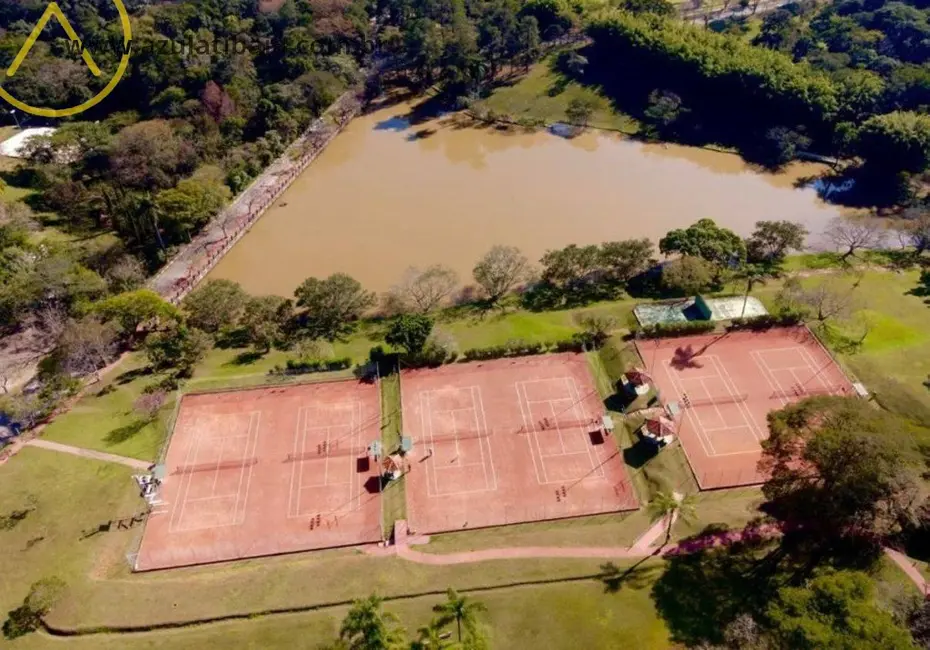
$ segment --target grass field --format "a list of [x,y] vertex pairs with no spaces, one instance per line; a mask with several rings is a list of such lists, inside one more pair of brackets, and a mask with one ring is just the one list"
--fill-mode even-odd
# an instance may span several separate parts
[[133,404],[148,386],[158,383],[163,377],[147,373],[145,359],[140,355],[134,354],[116,368],[97,385],[91,387],[72,409],[49,424],[43,433],[45,439],[145,460],[155,461],[168,432],[170,416],[174,410],[175,394],[171,392],[155,421],[146,421],[133,411]]
[[487,98],[479,102],[476,108],[488,110],[502,116],[506,115],[513,119],[528,118],[552,123],[566,120],[566,110],[573,99],[587,99],[593,101],[597,107],[589,122],[591,127],[633,134],[639,132],[639,123],[631,117],[617,112],[611,108],[609,100],[594,89],[583,86],[566,78],[555,69],[556,55],[552,54],[530,68],[529,72],[510,85],[499,87]]

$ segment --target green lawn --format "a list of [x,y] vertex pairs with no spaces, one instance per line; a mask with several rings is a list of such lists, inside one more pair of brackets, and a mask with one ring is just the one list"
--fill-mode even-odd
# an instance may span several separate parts
[[131,354],[129,358],[112,371],[98,385],[92,386],[73,408],[50,423],[43,433],[43,437],[50,440],[145,460],[155,461],[169,428],[176,400],[175,393],[169,393],[168,398],[158,417],[153,422],[145,422],[133,409],[133,404],[148,386],[158,383],[164,377],[145,373],[145,359],[140,354]]
[[32,583],[43,578],[59,577],[72,589],[85,582],[90,574],[104,579],[111,563],[119,563],[136,531],[112,530],[84,538],[86,534],[112,519],[131,516],[140,510],[140,502],[134,489],[129,468],[39,449],[25,448],[0,470],[0,517],[6,518],[15,511],[30,510],[25,518],[11,529],[0,530],[0,616],[22,603]]
[[639,130],[638,122],[631,117],[613,110],[608,99],[595,90],[581,85],[566,78],[554,68],[557,55],[553,54],[531,67],[528,73],[510,85],[499,87],[488,97],[480,101],[475,108],[489,110],[500,116],[506,116],[511,119],[528,118],[552,123],[566,120],[566,109],[573,99],[582,98],[594,101],[598,107],[589,122],[592,127],[634,134]]

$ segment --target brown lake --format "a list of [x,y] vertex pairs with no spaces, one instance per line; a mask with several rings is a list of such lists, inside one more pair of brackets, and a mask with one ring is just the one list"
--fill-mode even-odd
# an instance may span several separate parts
[[503,131],[473,125],[456,113],[411,125],[408,105],[402,104],[374,111],[353,121],[297,180],[216,267],[209,277],[235,279],[251,293],[289,295],[308,276],[322,277],[340,271],[352,275],[370,289],[383,291],[399,280],[406,269],[440,263],[453,267],[468,284],[475,261],[494,244],[516,245],[534,261],[550,248],[640,237],[657,240],[667,232],[707,216],[745,236],[759,219],[789,219],[803,223],[814,233],[843,210],[822,202],[812,187],[795,188],[798,180],[818,176],[825,168],[815,164],[795,164],[778,174],[760,172],[730,153],[672,145],[646,144],[619,136],[589,133],[568,140],[548,132]]

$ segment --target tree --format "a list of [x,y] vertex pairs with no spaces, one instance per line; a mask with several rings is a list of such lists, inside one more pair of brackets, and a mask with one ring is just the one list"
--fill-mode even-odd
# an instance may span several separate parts
[[412,304],[417,311],[424,313],[431,311],[440,305],[452,292],[458,284],[458,274],[450,268],[442,265],[433,265],[424,270],[413,268],[407,270],[401,283],[391,290],[402,304]]
[[828,224],[824,231],[824,236],[841,255],[841,260],[845,262],[859,250],[879,249],[886,239],[887,232],[883,225],[874,219],[864,218],[857,218],[835,217]]
[[488,299],[493,305],[520,283],[529,280],[531,275],[530,265],[527,259],[518,248],[498,245],[494,247],[483,256],[473,269],[473,276],[476,282],[483,290]]
[[156,293],[147,289],[140,289],[113,296],[95,304],[93,308],[94,313],[98,314],[106,321],[114,321],[119,324],[124,335],[133,337],[141,325],[151,324],[156,326],[162,323],[180,320],[180,314],[174,306],[164,300]]
[[441,625],[446,625],[454,621],[456,623],[458,640],[462,642],[462,627],[466,629],[466,636],[473,636],[478,634],[478,614],[487,610],[482,602],[472,600],[466,596],[462,596],[450,587],[447,591],[447,602],[435,605],[432,610],[438,614],[437,622]]
[[659,251],[665,255],[676,254],[699,257],[720,267],[725,267],[742,261],[746,254],[746,245],[738,235],[729,229],[719,227],[712,219],[704,218],[687,228],[672,230],[659,241]]
[[740,316],[744,317],[748,303],[748,299],[754,287],[759,284],[765,284],[767,280],[775,276],[776,270],[764,264],[758,264],[748,263],[741,266],[735,273],[735,277],[745,282],[746,289],[745,289],[743,305]]
[[759,152],[763,163],[772,168],[780,168],[795,159],[799,153],[809,148],[813,140],[793,129],[782,126],[777,126],[766,131],[762,146]]
[[676,493],[663,491],[656,494],[650,502],[648,508],[653,521],[664,519],[666,523],[666,535],[664,544],[669,544],[671,537],[672,529],[675,519],[679,517],[686,522],[691,521],[696,517],[695,500],[694,495],[680,495]]
[[665,263],[662,268],[661,282],[664,289],[672,293],[687,296],[699,294],[711,287],[714,283],[715,269],[710,263],[700,257],[684,256],[670,262]]
[[867,574],[856,571],[840,571],[826,569],[819,572],[803,586],[785,586],[778,590],[777,596],[765,612],[772,628],[772,636],[778,641],[778,646],[800,650],[818,650],[826,648],[881,648],[889,650],[912,650],[914,646],[906,629],[896,624],[891,614],[875,605],[874,583]]
[[587,127],[590,120],[594,113],[599,107],[596,101],[587,97],[575,97],[569,103],[565,112],[567,120],[572,124],[585,128]]
[[365,599],[356,600],[344,619],[341,626],[339,635],[340,639],[346,643],[349,650],[398,650],[405,645],[404,631],[399,626],[396,618],[392,613],[383,611],[383,599],[373,594]]
[[262,353],[268,352],[274,344],[284,339],[286,327],[291,315],[291,304],[289,300],[278,296],[269,295],[250,298],[246,303],[243,312],[241,323],[248,333],[249,339],[256,350]]
[[222,178],[215,175],[205,174],[182,180],[174,187],[160,191],[155,197],[155,205],[160,215],[160,220],[173,240],[180,240],[182,235],[189,238],[191,232],[197,232],[216,215],[229,200],[231,195],[229,188],[223,183]]
[[246,303],[248,299],[248,295],[238,283],[222,279],[212,279],[201,285],[185,297],[181,305],[186,314],[188,323],[192,326],[210,334],[214,334],[224,327],[235,326],[243,312]]
[[623,285],[636,276],[647,270],[653,263],[652,254],[654,245],[648,238],[602,243],[600,249],[600,263],[603,267],[606,279],[618,285]]
[[13,639],[37,630],[42,626],[42,619],[60,599],[64,592],[66,585],[62,580],[56,577],[41,579],[32,585],[28,594],[20,607],[10,612],[7,619],[3,625],[4,636],[9,639]]
[[855,147],[857,153],[866,159],[867,163],[875,168],[892,172],[900,170],[915,173],[925,171],[930,163],[930,116],[920,113],[904,111],[894,112],[872,116],[865,121],[859,130]]
[[762,441],[763,451],[760,468],[771,476],[763,486],[769,512],[786,525],[787,531],[803,528],[805,540],[814,545],[829,545],[832,540],[877,540],[898,529],[903,523],[914,520],[919,503],[915,469],[911,464],[913,444],[908,423],[892,413],[873,408],[870,403],[853,398],[825,396],[806,399],[768,414],[770,437]]
[[648,99],[649,103],[643,114],[650,120],[655,123],[660,133],[668,130],[683,114],[689,112],[684,107],[680,96],[670,91],[656,89],[651,92]]
[[91,373],[96,373],[107,365],[115,356],[118,346],[118,332],[116,324],[111,322],[103,322],[92,316],[86,316],[79,321],[69,320],[65,326],[60,338],[58,348],[62,371],[71,374],[85,375]]
[[855,303],[853,291],[834,279],[825,279],[811,286],[806,286],[794,278],[789,278],[783,286],[777,297],[778,304],[783,308],[795,311],[801,311],[823,324],[833,320],[841,320],[849,317],[854,309]]
[[157,369],[173,368],[177,370],[178,374],[184,376],[188,375],[196,364],[203,359],[210,347],[211,341],[209,336],[200,330],[183,324],[179,324],[165,331],[150,333],[144,341],[144,349],[147,357],[152,365]]
[[790,250],[799,251],[803,249],[809,232],[802,224],[785,220],[777,221],[757,221],[753,232],[746,243],[748,262],[774,265],[781,264]]
[[662,16],[674,16],[677,12],[675,5],[665,0],[622,0],[620,6],[627,11],[634,13],[650,13]]
[[390,345],[404,349],[410,355],[416,356],[422,352],[433,328],[433,320],[427,316],[422,314],[409,314],[399,316],[393,320],[384,340]]
[[190,145],[177,137],[168,122],[161,120],[153,120],[130,125],[117,134],[109,153],[110,166],[115,180],[125,186],[146,190],[155,190],[167,188],[173,185],[175,178],[185,170],[191,167],[194,161],[194,153]]
[[913,247],[917,256],[922,255],[925,251],[930,250],[930,211],[919,209],[910,209],[905,211],[903,216],[905,220],[900,227],[904,244]]
[[593,313],[584,315],[581,319],[580,323],[586,335],[588,335],[596,347],[600,347],[609,337],[611,333],[617,326],[617,319],[609,315]]
[[144,284],[147,275],[143,263],[137,258],[130,255],[124,255],[106,271],[105,277],[111,291],[118,293],[136,290]]
[[543,267],[543,280],[561,289],[579,288],[592,282],[600,264],[600,251],[597,246],[592,245],[582,247],[572,244],[562,249],[547,251],[540,261]]
[[921,648],[930,648],[930,599],[925,599],[921,605],[912,612],[908,618],[908,624],[913,638]]
[[427,625],[418,628],[417,633],[417,639],[411,645],[411,650],[441,650],[452,647],[443,630],[445,625],[434,619]]
[[295,292],[298,306],[305,308],[304,318],[307,327],[312,336],[325,338],[332,341],[353,331],[355,323],[365,311],[376,304],[375,294],[364,290],[359,282],[346,274],[336,273],[323,280],[312,278],[306,279]]
[[299,340],[295,346],[295,355],[299,361],[316,361],[334,358],[334,350],[332,345],[328,342],[318,339],[308,339],[304,338]]
[[146,422],[150,422],[154,421],[158,413],[164,405],[167,398],[167,393],[163,390],[157,389],[148,392],[144,392],[137,398],[133,404],[133,410]]

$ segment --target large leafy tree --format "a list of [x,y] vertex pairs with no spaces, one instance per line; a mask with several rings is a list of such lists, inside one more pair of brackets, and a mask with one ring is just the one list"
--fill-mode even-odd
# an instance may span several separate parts
[[141,326],[146,325],[156,328],[160,325],[180,321],[180,313],[174,306],[164,300],[156,293],[147,289],[139,289],[110,297],[96,304],[93,309],[103,320],[117,322],[125,335],[133,336]]
[[913,445],[914,425],[893,414],[874,408],[867,402],[855,398],[823,396],[808,399],[769,414],[770,435],[763,443],[763,454],[760,467],[771,474],[763,488],[771,513],[793,530],[803,530],[804,536],[816,545],[843,540],[875,541],[896,530],[915,517],[919,504],[915,465],[916,455]]
[[246,293],[239,284],[228,280],[209,280],[186,296],[182,303],[182,307],[186,314],[188,323],[192,326],[212,334],[218,332],[221,328],[235,325],[241,316],[248,298]]
[[659,241],[659,251],[665,255],[676,254],[699,257],[720,267],[740,262],[745,258],[746,246],[742,239],[735,233],[728,229],[719,227],[712,219],[704,218],[687,228],[672,230]]
[[343,273],[336,273],[322,280],[315,278],[307,278],[295,292],[298,306],[304,308],[303,318],[306,326],[312,336],[334,340],[353,331],[356,321],[370,308],[375,305],[376,299],[373,293],[365,290],[357,280]]
[[517,247],[501,246],[493,246],[479,261],[473,269],[473,277],[491,303],[497,302],[522,282],[529,280],[531,273],[531,268],[528,260]]
[[424,314],[406,314],[398,317],[393,320],[385,336],[385,340],[388,344],[401,348],[411,355],[416,355],[422,352],[433,329],[433,320]]
[[782,587],[766,612],[777,646],[799,650],[814,650],[850,648],[881,648],[887,650],[912,650],[914,646],[908,631],[896,623],[890,613],[875,605],[874,585],[868,575],[860,572],[827,570],[820,573],[801,586]]
[[750,263],[770,265],[777,265],[783,262],[787,254],[793,250],[798,251],[804,248],[808,231],[802,224],[786,220],[757,221],[754,230],[746,243],[747,251],[747,258]]

